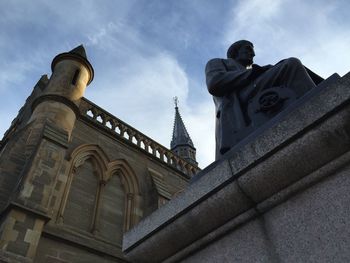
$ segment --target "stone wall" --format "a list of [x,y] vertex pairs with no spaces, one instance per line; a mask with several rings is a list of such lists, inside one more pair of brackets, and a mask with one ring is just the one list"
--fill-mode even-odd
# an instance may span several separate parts
[[[122,141],[116,140],[95,127],[78,120],[72,134],[72,141],[68,146],[65,164],[65,171],[61,178],[56,182],[53,204],[50,211],[52,219],[47,223],[43,230],[45,238],[40,239],[38,252],[34,261],[43,262],[80,262],[96,261],[99,256],[91,256],[96,253],[106,256],[105,262],[113,262],[123,261],[121,249],[122,234],[141,219],[145,215],[149,214],[159,207],[159,195],[150,171],[154,171],[162,176],[171,198],[177,192],[186,186],[188,179],[161,163],[156,159],[145,155],[137,149],[130,146]],[[71,254],[70,258],[63,259],[58,255]],[[66,244],[71,242],[71,248]],[[44,261],[45,257],[50,260]],[[53,251],[51,255],[48,251]]]
[[[257,211],[256,215],[243,222],[242,226],[234,226],[234,222],[230,221],[210,235],[217,235],[217,240],[207,243],[203,248],[199,246],[181,262],[348,262],[350,258],[349,221],[347,220],[350,212],[348,208],[350,183],[349,172],[350,155],[346,154],[327,167],[323,167],[328,171],[318,171],[298,184],[311,184],[308,188],[299,192],[266,212]],[[290,187],[298,188],[297,184]],[[287,189],[283,191],[290,191],[293,189]]]
[[53,239],[46,236],[42,238],[40,244],[38,248],[38,255],[34,262],[39,263],[53,263],[82,262],[87,262],[106,263],[125,262],[127,261],[116,259],[115,257],[111,257],[98,253],[98,250],[88,250],[82,247],[77,246],[73,243],[69,243],[54,239]]
[[0,204],[2,208],[0,231],[0,262],[71,262],[126,262],[121,252],[122,235],[142,218],[166,203],[188,184],[189,176],[176,167],[163,161],[159,157],[147,152],[128,140],[115,136],[97,123],[88,121],[86,117],[79,117],[68,140],[68,134],[54,123],[46,122],[33,122],[16,130],[11,136],[2,150],[0,161],[1,181]]
[[144,217],[166,203],[187,185],[189,180],[199,169],[196,164],[190,163],[134,128],[83,97],[87,85],[92,81],[94,72],[82,45],[71,51],[57,55],[51,64],[52,72],[50,79],[43,75],[1,141],[0,146],[0,262],[126,262],[121,250],[122,235]]

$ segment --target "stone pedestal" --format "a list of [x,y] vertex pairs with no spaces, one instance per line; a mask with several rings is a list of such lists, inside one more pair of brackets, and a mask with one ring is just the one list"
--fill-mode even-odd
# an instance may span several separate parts
[[254,135],[227,154],[224,159],[214,163],[202,171],[197,180],[178,196],[146,218],[124,235],[123,248],[126,257],[132,262],[330,262],[350,262],[350,256],[350,118],[350,73],[339,79],[307,94],[296,104],[294,109],[283,113]]

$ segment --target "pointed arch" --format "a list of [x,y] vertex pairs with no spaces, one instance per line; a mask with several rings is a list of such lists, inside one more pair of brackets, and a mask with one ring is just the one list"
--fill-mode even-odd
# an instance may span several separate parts
[[117,172],[121,172],[123,177],[124,177],[126,185],[125,185],[127,193],[139,194],[139,185],[138,180],[135,173],[131,167],[126,160],[122,159],[118,159],[120,160],[115,160],[109,163],[107,171],[105,180],[108,181],[113,174],[113,173]]
[[[65,213],[68,207],[71,214],[78,213],[72,208],[88,207],[89,213],[84,210],[91,220],[90,228],[85,221],[84,229],[79,226],[77,230],[89,231],[95,236],[116,244],[121,245],[123,232],[127,231],[141,219],[142,215],[142,207],[139,182],[135,172],[127,161],[123,159],[111,161],[102,149],[98,145],[90,144],[85,144],[77,147],[67,156],[70,166],[68,171],[68,177],[57,219],[57,222],[63,224],[67,221],[67,226],[76,228],[75,218]],[[85,196],[85,198],[74,198],[78,193]],[[96,181],[96,193],[91,190]],[[92,198],[95,198],[94,206],[92,206]]]
[[[100,146],[93,144],[84,144],[75,148],[68,156],[68,161],[70,161],[70,167],[68,173],[68,177],[61,204],[60,205],[57,222],[63,223],[64,219],[64,214],[72,185],[73,180],[78,169],[81,166],[87,161],[91,161],[94,169],[93,172],[98,178],[97,182],[100,182],[104,180],[106,171],[107,171],[109,159]],[[92,222],[95,222],[95,220],[97,209],[97,197],[95,201],[95,206],[93,214]],[[95,195],[98,196],[99,194],[99,189],[96,184],[96,191]],[[92,229],[96,228],[92,224]]]
[[84,144],[75,148],[69,156],[68,158],[71,162],[72,166],[73,169],[78,167],[84,163],[88,158],[92,158],[96,163],[97,166],[99,170],[98,173],[102,176],[102,180],[105,176],[104,175],[108,168],[109,159],[108,157],[99,145],[93,144]]
[[106,182],[108,182],[114,174],[119,174],[121,177],[125,192],[126,195],[124,215],[124,231],[128,230],[134,225],[139,222],[142,216],[141,198],[139,184],[137,177],[135,173],[132,168],[127,161],[122,159],[112,161],[108,165],[108,169],[106,175]]

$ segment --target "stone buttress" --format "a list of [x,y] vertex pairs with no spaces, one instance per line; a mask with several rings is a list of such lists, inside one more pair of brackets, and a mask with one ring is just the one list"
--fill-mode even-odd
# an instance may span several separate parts
[[85,51],[82,45],[69,52],[57,55],[52,62],[52,75],[49,81],[45,75],[39,81],[33,92],[5,135],[4,139],[1,144],[0,163],[1,214],[0,223],[0,262],[24,262],[31,262],[34,258],[43,227],[46,221],[50,219],[51,214],[50,207],[55,200],[51,197],[56,183],[65,170],[64,159],[72,131],[75,124],[79,104],[87,85],[92,81],[94,73],[93,69],[86,57]]

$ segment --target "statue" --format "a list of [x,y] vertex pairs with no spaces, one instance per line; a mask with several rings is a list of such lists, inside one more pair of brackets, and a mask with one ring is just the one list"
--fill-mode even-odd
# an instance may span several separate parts
[[218,159],[225,153],[254,130],[266,122],[284,109],[294,101],[302,96],[311,89],[315,88],[323,79],[304,66],[297,58],[290,58],[282,60],[275,65],[260,66],[253,63],[253,57],[255,56],[253,44],[246,40],[241,40],[232,44],[227,52],[227,59],[221,59],[217,58],[210,60],[207,64],[205,69],[207,86],[209,93],[213,95],[214,102],[216,107],[216,159]]

